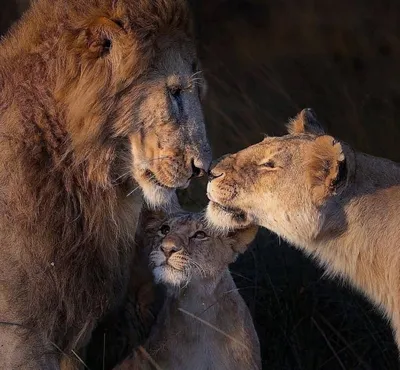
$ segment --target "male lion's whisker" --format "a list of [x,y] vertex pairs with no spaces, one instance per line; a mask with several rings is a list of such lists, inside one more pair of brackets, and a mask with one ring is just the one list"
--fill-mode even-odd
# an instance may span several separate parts
[[78,354],[73,350],[71,350],[72,353],[77,359],[86,369],[90,370],[89,368]]
[[128,175],[132,172],[130,170],[124,173],[119,176],[114,180],[115,182]]
[[126,195],[126,197],[128,197],[133,194],[133,193],[139,189],[140,189],[140,186],[138,186],[135,188]]
[[171,159],[175,157],[171,156],[159,156],[161,157],[154,158],[150,160],[147,160],[147,163],[153,162],[158,160],[167,159]]
[[191,79],[195,76],[199,74],[202,74],[203,72],[204,71],[200,70],[194,73],[190,76]]

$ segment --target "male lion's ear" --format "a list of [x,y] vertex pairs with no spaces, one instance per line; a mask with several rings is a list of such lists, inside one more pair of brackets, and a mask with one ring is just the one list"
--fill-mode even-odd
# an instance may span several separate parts
[[317,119],[315,112],[311,108],[306,108],[301,111],[295,118],[291,119],[287,125],[287,127],[289,134],[296,135],[305,133],[309,133],[313,134],[318,135],[324,134],[324,130],[321,124]]
[[107,55],[110,51],[112,47],[114,37],[118,33],[123,31],[122,25],[119,21],[115,21],[110,19],[106,17],[96,17],[87,27],[85,33],[85,40],[87,48],[90,54],[94,57],[99,57]]
[[255,238],[258,230],[258,226],[251,226],[245,229],[238,230],[231,232],[229,236],[233,239],[232,249],[236,252],[239,253],[244,253]]
[[308,156],[308,180],[312,191],[312,195],[314,203],[320,206],[326,198],[332,195],[335,195],[339,186],[346,178],[347,173],[346,160],[341,144],[332,137],[327,135],[316,138],[309,151]]

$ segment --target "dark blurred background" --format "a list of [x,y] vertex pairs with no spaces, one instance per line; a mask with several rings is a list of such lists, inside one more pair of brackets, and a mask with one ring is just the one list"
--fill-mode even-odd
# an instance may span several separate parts
[[[199,51],[209,88],[204,108],[208,125],[208,131],[215,157],[241,149],[262,139],[262,134],[279,135],[284,134],[284,122],[305,107],[312,107],[331,134],[343,139],[361,151],[399,161],[400,129],[397,118],[400,112],[400,0],[192,0],[197,22]],[[250,251],[240,258],[232,268],[237,283],[252,312],[261,342],[265,370],[362,370],[386,370],[399,369],[398,357],[389,326],[368,302],[338,281],[325,280],[321,270],[299,252],[289,247],[275,236],[262,229]],[[0,34],[4,32],[26,7],[28,0],[0,0]],[[200,209],[206,204],[205,183],[200,181],[192,185],[187,192],[181,194],[181,200],[188,209]]]

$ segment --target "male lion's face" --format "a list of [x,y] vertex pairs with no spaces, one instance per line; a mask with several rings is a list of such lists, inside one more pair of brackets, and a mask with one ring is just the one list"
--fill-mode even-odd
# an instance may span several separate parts
[[210,201],[207,211],[207,216],[210,222],[220,228],[244,227],[253,223],[263,226],[296,243],[312,238],[317,233],[323,221],[324,214],[321,210],[327,205],[327,201],[340,189],[346,176],[344,156],[341,145],[330,136],[321,133],[319,126],[309,130],[308,124],[314,117],[311,112],[306,110],[290,123],[290,134],[282,137],[267,137],[262,142],[247,148],[235,154],[226,156],[212,168],[207,191]]
[[[204,92],[204,80],[198,62],[190,29],[190,17],[185,0],[161,1],[141,0],[89,1],[70,4],[66,1],[62,5],[68,13],[63,17],[63,23],[70,23],[55,49],[60,53],[54,74],[57,90],[57,97],[66,109],[66,117],[75,155],[90,163],[90,174],[97,175],[107,186],[108,176],[112,177],[111,182],[128,182],[131,178],[135,182],[128,191],[141,190],[149,204],[156,206],[168,204],[175,189],[186,187],[192,178],[203,175],[208,170],[211,159],[211,154],[206,135],[200,100]],[[110,163],[114,166],[107,175],[99,176],[98,171]]]
[[173,189],[187,187],[191,179],[205,174],[208,169],[211,159],[211,154],[206,135],[200,100],[203,81],[197,67],[196,55],[190,44],[185,44],[174,46],[170,46],[160,50],[157,60],[141,83],[142,95],[139,102],[136,106],[136,119],[141,126],[129,135],[133,158],[132,167],[133,176],[141,188],[148,202],[155,205],[163,203],[170,199]]

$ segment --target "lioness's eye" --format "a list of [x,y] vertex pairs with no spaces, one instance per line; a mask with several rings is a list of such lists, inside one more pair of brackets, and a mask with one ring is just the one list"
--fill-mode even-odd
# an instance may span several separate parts
[[193,238],[200,239],[204,239],[208,237],[208,236],[205,232],[201,231],[197,231],[192,237]]
[[171,228],[167,225],[162,225],[160,229],[160,231],[161,235],[165,236],[166,235],[169,233],[170,229]]
[[271,168],[275,168],[275,162],[271,160],[268,161],[263,164],[264,167]]

